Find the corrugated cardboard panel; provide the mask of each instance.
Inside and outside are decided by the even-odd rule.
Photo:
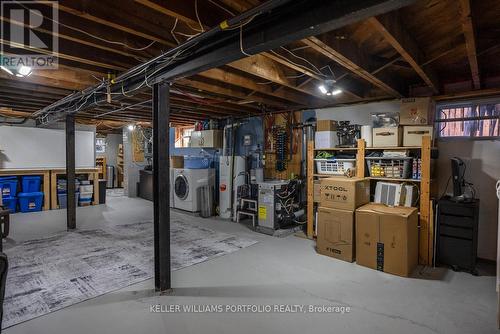
[[[354,212],[351,211],[318,207],[318,222],[317,245],[317,251],[321,254],[350,262],[354,261]]]

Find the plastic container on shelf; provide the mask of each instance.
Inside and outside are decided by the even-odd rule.
[[[79,189],[80,193],[93,193],[93,185],[88,185],[80,184]]]
[[[15,177],[0,177],[0,186],[3,198],[12,197],[16,197],[17,194],[18,178],[14,176]]]
[[[210,168],[211,162],[211,158],[207,157],[197,157],[185,156],[184,159],[184,168],[187,169],[206,169]]]
[[[13,213],[17,212],[17,197],[5,197],[2,199],[3,205],[4,207],[10,210],[11,213]]]
[[[87,206],[91,204],[93,195],[93,192],[80,192],[79,202],[80,206]]]
[[[411,164],[412,158],[410,157],[389,158],[387,157],[366,157],[367,166],[370,177],[381,177],[401,179],[407,179],[411,177],[412,168]]]
[[[317,174],[335,175],[342,175],[350,169],[356,167],[356,159],[341,159],[329,158],[327,159],[314,159],[316,164]]]
[[[63,179],[61,179],[57,181],[57,193],[66,193],[67,191],[67,180]],[[75,180],[75,188],[77,192],[78,190],[80,185],[80,181],[79,180]]]
[[[34,212],[41,211],[43,202],[43,198],[44,194],[43,192],[32,192],[28,193],[19,193],[18,196],[20,211],[24,213],[29,212]]]
[[[67,208],[67,193],[59,193],[58,196],[59,209],[63,209]],[[78,206],[79,196],[79,192],[76,192],[75,195],[75,206]]]
[[[41,176],[22,176],[22,192],[26,193],[35,192],[40,192],[41,188]]]

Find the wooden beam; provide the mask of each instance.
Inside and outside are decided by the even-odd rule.
[[[393,48],[397,50],[400,55],[407,61],[422,79],[433,91],[435,93],[439,93],[439,86],[436,73],[429,67],[426,68],[421,64],[425,62],[423,53],[415,42],[404,28],[397,13],[389,13],[377,17],[373,17],[367,20],[384,38]]]
[[[470,0],[459,0],[462,29],[465,37],[466,48],[471,72],[473,85],[474,89],[481,89],[481,84],[479,67],[477,57],[477,52],[475,36],[474,27],[472,19],[471,7]]]
[[[232,63],[228,64],[228,66],[244,72],[250,73],[265,80],[266,80],[285,86],[289,88],[308,95],[316,97],[326,101],[326,97],[318,92],[297,86],[293,80],[289,79],[280,67],[274,62],[262,55],[255,55],[250,57],[244,58]]]
[[[303,40],[304,43],[323,55],[328,58],[336,62],[350,71],[391,95],[398,98],[402,97],[402,94],[397,90],[376,76],[372,74],[362,66],[368,67],[362,60],[363,57],[352,54],[347,57],[340,51],[328,45],[316,37],[311,37]],[[389,80],[388,78],[384,80]]]

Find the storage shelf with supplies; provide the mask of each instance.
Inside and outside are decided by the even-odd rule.
[[[428,265],[432,263],[434,251],[434,223],[430,196],[431,180],[431,140],[430,136],[422,136],[422,146],[372,147],[367,148],[364,140],[360,139],[357,144],[358,148],[341,148],[319,149],[314,149],[314,141],[308,141],[307,172],[307,235],[310,239],[315,237],[314,218],[315,214],[314,191],[314,180],[318,180],[327,177],[344,177],[339,175],[326,174],[322,174],[320,170],[316,170],[316,161],[315,157],[318,151],[347,151],[356,152],[356,171],[355,176],[363,178],[370,174],[366,169],[365,159],[366,151],[389,150],[395,151],[412,150],[417,151],[421,161],[420,179],[412,179],[412,170],[411,157],[408,162],[410,173],[404,173],[400,175],[402,177],[390,177],[374,175],[366,178],[376,181],[403,182],[418,184],[420,193],[419,206],[419,264],[424,265]]]

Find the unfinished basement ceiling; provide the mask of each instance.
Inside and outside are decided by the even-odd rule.
[[[500,20],[500,2],[493,0],[470,2],[466,0],[419,0],[412,5],[376,18],[372,18],[322,35],[295,42],[284,47],[240,60],[225,66],[175,81],[171,93],[172,110],[171,121],[177,125],[186,125],[200,119],[260,115],[266,112],[333,106],[340,104],[409,96],[415,94],[436,95],[448,92],[447,84],[459,84],[462,91],[487,87],[499,75],[500,66],[496,60],[500,51]],[[0,108],[2,115],[26,116],[74,92],[96,84],[110,75],[115,76],[185,41],[191,36],[208,29],[231,17],[260,4],[259,0],[218,0],[198,1],[194,0],[172,1],[147,0],[95,1],[59,0],[59,70],[36,70],[29,78],[16,78],[0,70]],[[112,129],[126,122],[149,122],[151,118],[151,93],[149,88],[134,96],[77,114],[80,122],[95,123],[102,129]],[[345,92],[335,97],[325,97],[317,88],[324,78],[333,75]],[[473,29],[474,34],[463,33]]]

